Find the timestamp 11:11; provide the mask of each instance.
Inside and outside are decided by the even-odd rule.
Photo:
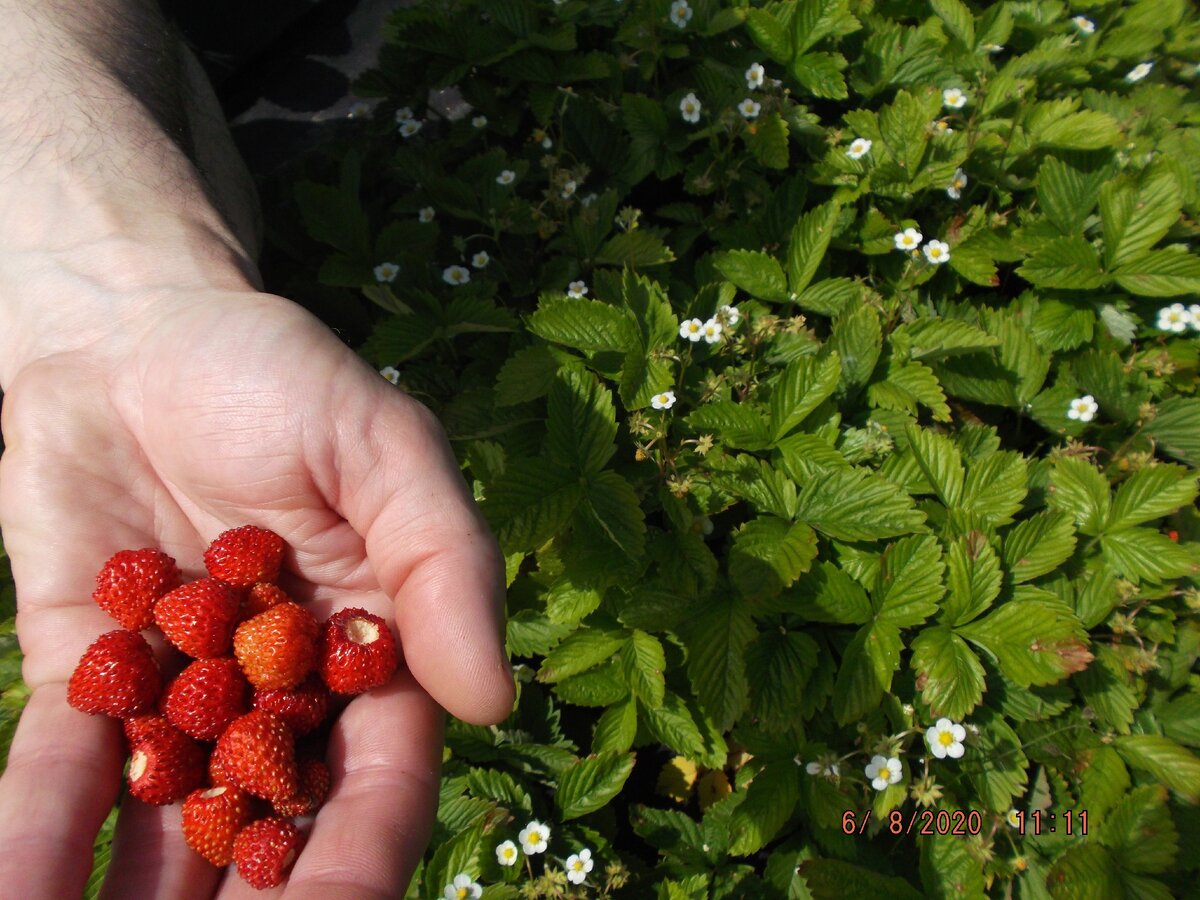
[[[1038,835],[1057,832],[1060,827],[1066,835],[1079,835],[1086,836],[1088,832],[1088,812],[1084,810],[1076,811],[1068,810],[1060,814],[1036,810],[1027,814],[1022,811],[1017,811],[1015,817],[1016,830],[1023,835],[1028,831],[1034,835]]]

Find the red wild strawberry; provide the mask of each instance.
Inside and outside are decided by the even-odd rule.
[[[313,815],[325,801],[331,785],[330,771],[324,762],[313,758],[299,763],[299,778],[300,788],[295,796],[273,803],[275,814],[285,817]]]
[[[204,554],[205,567],[213,578],[240,587],[249,587],[259,582],[273,583],[278,578],[285,546],[283,539],[273,532],[251,525],[225,531],[214,540]]]
[[[180,583],[181,574],[174,559],[153,547],[139,550],[124,550],[117,553],[106,562],[97,576],[93,598],[96,604],[125,628],[137,631],[149,627],[153,622],[153,608],[157,600]]]
[[[160,729],[173,727],[165,716],[158,713],[148,712],[125,719],[123,723],[124,734],[131,750],[138,743],[151,733]]]
[[[210,761],[210,772],[215,768],[222,781],[227,780],[249,793],[271,801],[287,798],[298,792],[298,773],[295,757],[294,736],[283,721],[261,710],[253,710],[234,721],[219,738]]]
[[[68,687],[68,703],[77,710],[92,714],[102,713],[119,718],[127,718],[152,709],[162,691],[162,676],[149,645],[138,632],[119,629],[102,635],[86,649],[70,679]]]
[[[203,578],[178,587],[159,600],[154,611],[155,622],[172,644],[191,657],[199,659],[220,656],[228,652],[239,609],[240,600],[229,587],[211,579]]]
[[[167,727],[152,730],[133,746],[128,773],[129,790],[132,795],[143,802],[156,805],[167,805],[182,799],[202,783],[204,776],[204,752],[193,740],[174,728]]]
[[[215,787],[193,791],[184,802],[182,809],[182,829],[186,844],[215,866],[224,867],[233,862],[233,849],[237,834],[249,821],[251,810],[251,797],[235,787],[220,785]]]
[[[247,711],[246,697],[248,685],[236,660],[230,657],[198,660],[184,669],[167,687],[162,704],[163,710],[172,725],[192,737],[203,741],[215,741],[232,722]]]
[[[320,627],[310,612],[292,601],[276,605],[239,625],[234,636],[234,652],[247,678],[256,688],[264,690],[293,688],[304,680],[313,667],[316,655],[316,642]]]
[[[211,753],[209,758],[208,769],[209,781],[214,786],[222,786],[237,787],[236,783],[229,776],[224,767],[223,760],[218,744]]]
[[[276,585],[260,582],[251,587],[242,603],[240,615],[242,621],[249,619],[280,603],[291,602],[291,597]]]
[[[276,817],[270,817],[250,823],[238,834],[234,844],[234,856],[238,873],[248,884],[257,889],[264,889],[280,885],[304,846],[305,837],[292,822]]]
[[[298,738],[318,728],[329,710],[330,696],[328,688],[316,673],[312,673],[297,687],[290,689],[259,690],[254,692],[253,707],[267,711],[282,719]]]
[[[342,694],[357,694],[387,683],[397,668],[398,658],[396,644],[391,632],[383,619],[359,608],[347,608],[335,613],[326,623],[322,631],[317,663],[320,674],[332,691]]]

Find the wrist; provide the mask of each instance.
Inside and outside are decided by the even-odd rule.
[[[183,134],[167,133],[146,92],[131,90],[134,75],[74,37],[62,18],[64,6],[52,0],[36,4],[30,14],[14,13],[12,3],[0,0],[0,26],[28,30],[0,47],[0,151],[0,390],[34,359],[88,347],[120,347],[158,303],[204,290],[241,291],[256,289],[259,278],[251,256],[256,248],[254,190],[231,144],[204,76],[185,52],[182,71],[141,75],[175,79],[176,125],[184,121]],[[88,9],[113,11],[141,0],[100,0]],[[208,170],[203,178],[179,144],[183,143]],[[11,87],[19,71],[24,79],[19,90]]]

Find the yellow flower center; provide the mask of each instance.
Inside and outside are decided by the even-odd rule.
[[[470,892],[468,887],[461,887],[457,889],[457,897],[461,900],[466,900],[470,897]]]
[[[930,256],[935,259],[940,257],[943,251],[938,247],[933,247],[930,251]]]
[[[941,731],[938,736],[938,741],[942,746],[947,747],[954,743],[954,737],[950,731]]]

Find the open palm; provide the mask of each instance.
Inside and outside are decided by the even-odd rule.
[[[73,711],[65,702],[65,683],[84,649],[98,635],[117,626],[89,599],[99,565],[118,549],[157,546],[177,559],[187,578],[201,575],[204,546],[224,529],[249,522],[276,531],[291,547],[280,584],[321,619],[340,607],[361,606],[396,622],[403,654],[402,670],[389,686],[354,699],[343,712],[329,742],[333,789],[289,881],[288,897],[396,897],[425,849],[436,801],[442,735],[439,705],[469,722],[492,723],[506,716],[514,696],[500,637],[503,583],[499,554],[457,471],[452,454],[432,415],[379,377],[313,318],[281,298],[246,292],[172,298],[133,329],[133,338],[39,360],[20,371],[4,398],[5,453],[0,462],[0,517],[18,591],[18,633],[25,656],[24,677],[33,691],[0,783],[0,884],[22,898],[77,896],[91,868],[91,843],[119,788],[124,749],[118,722]],[[179,807],[157,808],[131,801],[123,805],[105,893],[116,898],[264,896],[190,852],[179,833]]]

